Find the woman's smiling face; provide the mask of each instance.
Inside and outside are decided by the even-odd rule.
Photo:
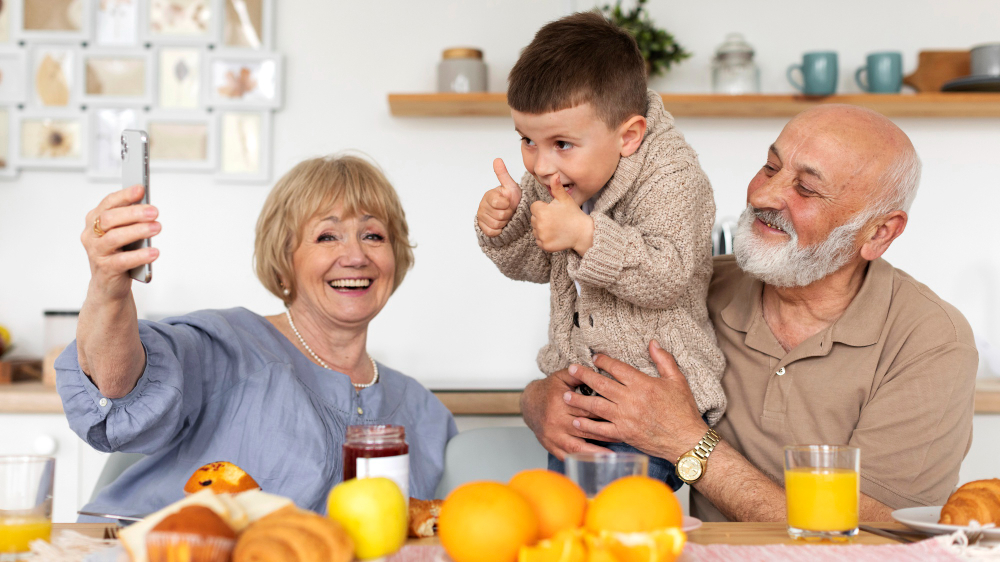
[[[395,259],[385,223],[371,215],[345,216],[342,205],[337,203],[329,210],[310,219],[303,228],[301,242],[292,257],[296,290],[296,312],[316,314],[314,322],[330,322],[346,327],[366,324],[379,313],[393,291],[395,267]]]

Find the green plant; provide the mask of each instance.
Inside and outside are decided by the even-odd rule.
[[[634,37],[647,64],[648,73],[650,77],[658,76],[669,70],[671,66],[691,56],[682,46],[677,43],[672,34],[662,29],[658,29],[650,19],[645,7],[647,0],[637,0],[634,8],[628,11],[622,10],[622,0],[618,0],[614,6],[606,5],[602,8],[602,12],[613,22],[626,30]]]

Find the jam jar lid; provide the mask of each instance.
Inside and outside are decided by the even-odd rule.
[[[730,57],[745,58],[752,58],[754,51],[753,47],[747,42],[741,33],[731,33],[726,35],[725,41],[718,48],[716,52],[716,60]]]

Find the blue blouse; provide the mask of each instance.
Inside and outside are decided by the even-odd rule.
[[[56,360],[57,385],[71,428],[96,450],[147,454],[99,494],[84,510],[117,514],[148,514],[184,497],[183,487],[196,468],[214,461],[231,461],[246,470],[265,491],[289,497],[300,507],[325,514],[327,493],[342,479],[342,448],[347,426],[362,424],[392,424],[405,426],[410,458],[410,496],[430,500],[443,473],[445,443],[458,432],[451,414],[437,398],[415,380],[379,364],[379,383],[356,393],[348,376],[316,366],[266,319],[243,308],[203,311],[158,322],[139,321],[139,334],[146,353],[146,368],[131,393],[115,400],[104,397],[79,366],[75,341]]]

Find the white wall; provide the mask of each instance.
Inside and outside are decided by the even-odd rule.
[[[548,308],[546,288],[508,281],[481,255],[472,232],[473,215],[483,191],[497,184],[489,163],[502,156],[517,177],[522,169],[512,123],[502,118],[393,118],[388,112],[386,93],[432,91],[442,48],[471,44],[485,49],[492,91],[504,90],[506,73],[539,26],[564,14],[568,7],[588,8],[591,2],[566,0],[295,1],[278,1],[276,47],[286,56],[285,107],[274,120],[274,162],[279,174],[303,158],[354,148],[366,152],[381,164],[403,198],[416,248],[416,267],[372,327],[369,348],[377,359],[412,374],[431,387],[519,387],[537,375],[533,357],[545,338]],[[710,2],[652,2],[652,15],[696,55],[652,85],[661,91],[702,92],[710,90],[709,66],[712,53],[727,32],[742,31],[756,48],[766,92],[790,92],[783,73],[807,49],[839,50],[843,91],[858,91],[851,76],[868,51],[901,49],[907,73],[914,67],[918,49],[966,47],[1000,39],[1000,4],[983,0],[918,0],[818,2],[717,0]],[[963,310],[979,336],[1000,347],[1000,261],[996,230],[1000,198],[1000,119],[912,119],[897,120],[911,137],[924,161],[924,180],[906,233],[887,253],[888,258]],[[165,229],[154,243],[163,250],[151,285],[134,289],[142,313],[157,316],[200,309],[244,306],[265,315],[281,311],[280,303],[261,288],[251,270],[253,225],[269,186],[219,185],[200,175],[156,174],[151,189]],[[81,173],[33,172],[0,186],[0,323],[12,328],[22,355],[42,355],[43,309],[78,308],[85,296],[90,272],[79,239],[85,215],[114,185],[88,182]],[[681,119],[677,120],[714,184],[720,216],[737,215],[744,205],[745,188],[786,119]]]

